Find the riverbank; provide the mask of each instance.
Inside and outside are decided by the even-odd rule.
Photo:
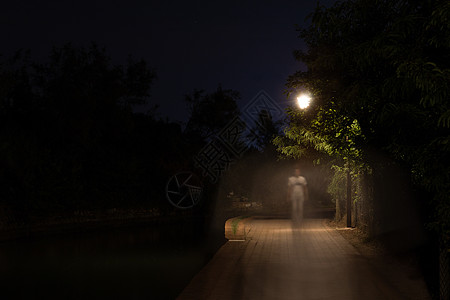
[[[71,231],[66,231],[62,234],[50,234],[46,231],[39,235],[33,233],[28,237],[0,242],[0,288],[7,299],[130,299],[174,299],[224,242],[223,231],[217,232],[208,231],[202,218],[181,218],[137,219],[121,224],[113,222],[109,225],[105,223],[79,227]]]
[[[193,223],[198,224],[203,217],[191,211],[176,211],[163,213],[158,209],[113,209],[98,211],[90,211],[86,210],[62,213],[46,216],[40,216],[35,214],[15,212],[11,210],[3,209],[0,212],[0,241],[5,241],[17,239],[59,234],[81,232],[108,230],[118,228],[148,224],[151,225],[163,226],[174,223],[191,223],[195,220],[199,220]]]

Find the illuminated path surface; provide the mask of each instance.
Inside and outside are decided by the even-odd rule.
[[[244,242],[228,241],[184,290],[178,299],[212,299],[216,300],[223,299],[425,299],[429,298],[424,289],[424,283],[419,279],[398,280],[392,269],[385,270],[364,257],[336,231],[328,229],[320,219],[306,219],[302,229],[292,230],[290,220],[283,219],[259,219],[251,220],[250,240]],[[421,292],[417,294],[417,286]],[[393,275],[397,280],[391,280]]]

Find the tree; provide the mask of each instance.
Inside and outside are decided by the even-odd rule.
[[[225,90],[219,85],[216,91],[207,95],[204,90],[195,90],[185,98],[190,113],[190,117],[186,126],[185,133],[192,135],[198,135],[202,140],[207,141],[215,135],[221,130],[235,117],[239,116],[239,110],[236,102],[240,97],[238,92],[230,89]]]
[[[272,116],[270,112],[264,109],[258,112],[258,119],[250,134],[252,136],[256,136],[255,146],[261,151],[271,151],[273,146],[272,141],[280,132],[280,128],[283,121],[274,121]]]
[[[130,59],[127,66],[113,66],[105,50],[93,45],[86,49],[66,45],[60,48],[54,48],[47,63],[33,63],[25,56],[17,55],[10,60],[3,63],[0,72],[0,96],[1,114],[0,129],[1,201],[25,209],[50,210],[115,205],[120,198],[126,199],[124,189],[133,171],[135,162],[131,154],[136,149],[130,149],[134,123],[131,106],[148,101],[150,88],[156,74],[148,67],[145,61],[134,61]]]
[[[426,206],[432,211],[431,222],[439,232],[443,241],[450,247],[450,146],[450,104],[447,100],[450,95],[450,26],[448,22],[450,7],[449,1],[382,1],[358,0],[354,1],[342,1],[329,8],[319,5],[311,16],[311,26],[299,30],[300,36],[306,43],[307,51],[295,51],[296,58],[306,64],[307,71],[299,71],[288,78],[287,86],[290,93],[302,87],[309,90],[314,94],[315,107],[303,114],[291,111],[289,125],[284,138],[280,138],[275,141],[284,155],[303,155],[305,144],[340,159],[347,159],[380,168],[371,155],[374,151],[382,151],[407,169],[417,186],[425,188],[432,196]]]

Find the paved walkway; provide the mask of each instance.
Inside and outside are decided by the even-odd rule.
[[[251,221],[251,229],[245,242],[229,241],[220,249],[212,259],[193,279],[178,298],[179,300],[223,299],[358,299],[428,299],[423,295],[405,295],[399,291],[404,291],[386,278],[380,270],[360,254],[336,230],[329,230],[321,219],[305,219],[302,229],[292,229],[290,220],[284,219],[256,218]],[[416,284],[424,284],[419,279]]]

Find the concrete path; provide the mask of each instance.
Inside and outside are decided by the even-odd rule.
[[[193,279],[177,299],[183,300],[220,299],[356,299],[427,299],[426,295],[405,294],[398,284],[387,279],[381,271],[365,258],[336,231],[328,229],[320,219],[305,219],[302,229],[292,229],[290,220],[286,219],[255,218],[251,222],[251,228],[246,241],[228,241],[216,254],[212,259]]]

